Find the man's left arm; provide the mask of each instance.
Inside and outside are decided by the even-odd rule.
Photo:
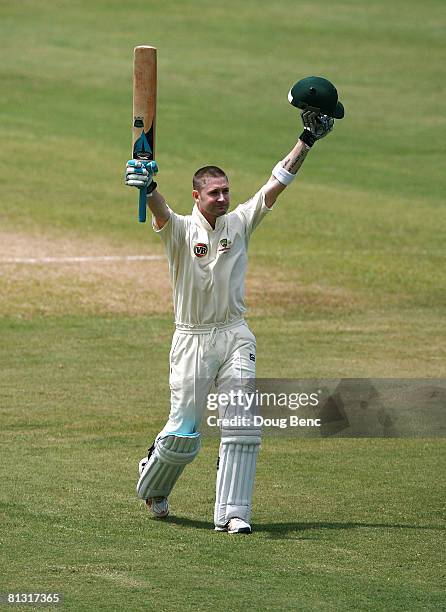
[[[333,129],[334,123],[334,119],[325,115],[318,115],[311,111],[305,111],[301,113],[304,129],[296,144],[287,156],[274,167],[271,177],[265,185],[262,190],[265,196],[265,204],[268,208],[272,207],[277,198],[294,179],[314,143],[327,135]]]

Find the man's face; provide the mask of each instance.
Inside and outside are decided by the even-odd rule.
[[[205,217],[209,221],[225,214],[228,210],[230,202],[229,181],[224,177],[209,177],[199,191],[194,189],[191,194],[200,211]]]

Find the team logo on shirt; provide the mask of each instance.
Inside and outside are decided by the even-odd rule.
[[[221,239],[219,243],[220,245],[219,252],[224,252],[229,250],[231,246],[231,241],[225,238],[223,239]]]
[[[208,248],[207,244],[203,243],[196,243],[194,247],[194,254],[199,258],[203,257],[207,254],[208,250]]]

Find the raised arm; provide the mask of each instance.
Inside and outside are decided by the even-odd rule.
[[[265,204],[268,208],[272,207],[277,198],[292,181],[305,160],[309,151],[315,142],[326,136],[333,129],[334,121],[335,120],[325,115],[318,115],[311,111],[305,111],[301,113],[304,129],[297,142],[288,155],[274,167],[270,178],[263,189],[265,196]]]
[[[157,164],[153,162],[148,164],[140,160],[128,160],[126,168],[126,175],[125,182],[127,186],[147,189],[147,205],[153,216],[158,229],[162,228],[168,220],[170,216],[170,211],[163,196],[157,191],[157,183],[152,179],[158,170]]]
[[[158,229],[162,229],[162,228],[168,220],[170,216],[170,211],[166,203],[164,198],[158,191],[156,186],[153,191],[147,195],[147,205],[151,212],[155,220],[156,225]]]

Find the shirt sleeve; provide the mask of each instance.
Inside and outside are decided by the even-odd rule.
[[[267,214],[272,210],[265,205],[265,196],[262,188],[251,198],[246,202],[237,206],[234,212],[239,216],[245,226],[245,233],[248,240],[252,233],[256,228],[265,216]]]
[[[169,208],[170,214],[169,218],[162,228],[159,229],[153,216],[152,217],[152,229],[159,235],[165,246],[169,261],[172,262],[183,244],[185,240],[186,226],[186,221],[184,216],[177,214]]]

